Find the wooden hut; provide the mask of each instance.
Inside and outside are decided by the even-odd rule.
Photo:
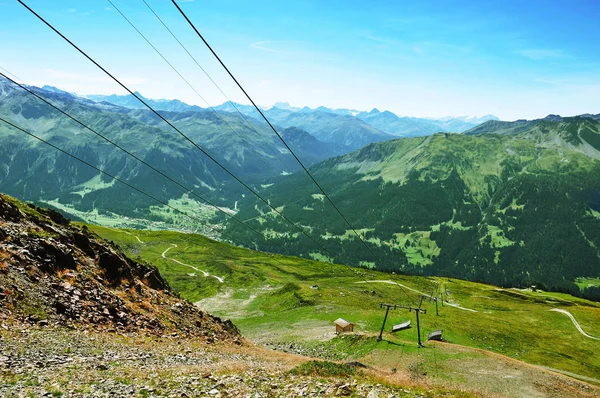
[[[348,321],[341,318],[336,319],[334,322],[336,326],[336,334],[338,334],[348,332],[353,332],[353,329],[355,325],[354,323]]]

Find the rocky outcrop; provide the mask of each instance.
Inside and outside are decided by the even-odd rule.
[[[156,267],[133,260],[124,255],[115,244],[106,242],[85,227],[74,226],[58,212],[24,204],[4,195],[0,195],[0,319],[16,319],[41,325],[58,324],[103,330],[137,332],[142,331],[158,335],[166,334],[204,335],[209,340],[232,339],[239,342],[239,330],[229,321],[223,321],[204,312],[176,295],[159,273]]]

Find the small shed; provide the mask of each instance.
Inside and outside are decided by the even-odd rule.
[[[431,332],[430,332],[428,336],[428,340],[433,340],[442,341],[442,330],[436,330]]]
[[[340,318],[334,321],[334,322],[336,326],[336,334],[338,334],[348,332],[353,332],[353,327],[354,329],[355,324],[344,319]]]

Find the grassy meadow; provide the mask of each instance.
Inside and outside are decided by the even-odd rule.
[[[431,377],[440,382],[451,380],[460,386],[480,382],[485,391],[501,393],[507,388],[499,378],[488,378],[493,373],[514,374],[514,359],[575,375],[579,379],[600,385],[600,341],[586,337],[579,332],[567,315],[549,310],[556,308],[569,311],[589,335],[600,338],[600,304],[558,293],[500,288],[488,285],[447,278],[394,275],[363,268],[357,268],[253,251],[213,241],[202,236],[168,231],[121,230],[89,225],[91,229],[107,240],[112,240],[134,258],[139,257],[157,266],[161,273],[180,294],[214,315],[232,319],[245,336],[256,342],[282,347],[301,346],[305,353],[337,360],[353,360],[390,369],[402,369],[415,377]],[[425,342],[425,347],[418,348],[415,313],[404,309],[390,310],[382,341],[376,342],[385,312],[378,305],[383,302],[416,307],[424,295],[440,297],[437,316],[435,302],[423,297],[422,306],[428,312],[420,316],[423,342],[430,331],[442,329],[445,343]],[[355,323],[355,334],[335,336],[334,320],[341,317]],[[392,325],[411,319],[413,328],[391,334]],[[523,379],[537,368],[532,367],[510,377]]]

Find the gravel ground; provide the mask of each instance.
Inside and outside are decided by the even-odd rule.
[[[50,397],[54,396],[73,397],[125,397],[129,396],[154,397],[292,397],[315,396],[397,397],[454,396],[450,393],[418,391],[383,384],[367,374],[351,377],[336,377],[332,378],[292,375],[288,371],[307,359],[301,357],[252,346],[245,342],[240,345],[218,342],[209,344],[204,338],[172,336],[159,337],[131,334],[101,333],[60,328],[29,326],[25,324],[14,324],[0,328],[0,397]]]

